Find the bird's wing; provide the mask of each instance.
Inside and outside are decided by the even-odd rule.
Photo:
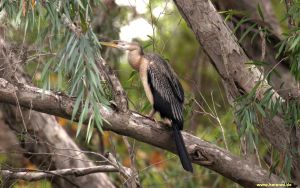
[[[182,120],[182,104],[184,100],[184,95],[182,87],[175,74],[165,61],[157,55],[151,57],[147,57],[150,62],[147,69],[148,75],[148,79],[149,83],[155,91],[152,91],[159,93],[162,98],[168,102],[171,106],[172,114],[174,114],[175,118],[178,120]]]
[[[184,92],[182,86],[179,81],[176,74],[167,62],[158,55],[156,54],[148,54],[148,60],[154,63],[150,64],[151,67],[149,68],[155,68],[159,69],[158,72],[161,72],[162,76],[166,78],[169,83],[169,85],[172,89],[173,92],[178,100],[182,103],[184,102]],[[165,81],[164,79],[163,81]]]
[[[181,103],[185,102],[184,101],[184,92],[182,86],[177,77],[175,73],[170,66],[166,63],[165,63],[167,67],[171,73],[167,75],[171,75],[167,77],[170,84],[174,93],[176,94],[176,96]]]

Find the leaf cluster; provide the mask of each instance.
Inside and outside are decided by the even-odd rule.
[[[11,23],[16,23],[17,28],[20,28],[25,31],[24,40],[28,29],[32,32],[36,32],[36,36],[33,43],[39,46],[46,51],[50,51],[58,55],[45,59],[44,67],[41,74],[41,80],[44,89],[50,89],[55,85],[58,90],[63,90],[72,96],[76,97],[76,102],[73,108],[72,121],[76,118],[79,122],[78,124],[77,135],[79,134],[83,123],[89,116],[88,125],[88,129],[86,139],[89,142],[93,134],[94,124],[102,132],[101,126],[103,122],[98,104],[99,102],[108,106],[108,99],[111,95],[107,91],[106,83],[101,78],[98,68],[101,59],[100,48],[96,34],[92,30],[90,22],[93,15],[92,8],[93,4],[99,4],[100,0],[86,0],[64,1],[57,0],[37,1],[24,0],[22,1],[15,1],[3,0],[0,5],[0,9],[5,10],[9,17]],[[54,83],[51,83],[51,75],[55,74],[57,78]]]

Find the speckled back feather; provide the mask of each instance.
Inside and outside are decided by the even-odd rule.
[[[178,79],[176,74],[166,61],[157,54],[146,54],[144,57],[150,62],[148,66],[148,80],[149,84],[152,88],[152,91],[155,96],[155,93],[157,97],[160,101],[162,107],[158,110],[162,116],[178,122],[183,123],[182,111],[182,107],[184,100],[184,94],[183,89]],[[170,106],[172,114],[166,112],[168,107]],[[156,93],[160,94],[158,97]],[[182,129],[182,127],[179,128]]]

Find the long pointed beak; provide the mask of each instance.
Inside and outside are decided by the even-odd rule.
[[[109,46],[110,47],[117,48],[118,47],[115,43],[111,42],[102,42],[100,41],[99,43],[104,46]]]

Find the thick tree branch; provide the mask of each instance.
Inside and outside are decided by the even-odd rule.
[[[236,156],[225,150],[183,131],[183,136],[189,153],[195,164],[202,165],[217,172],[230,179],[246,187],[256,187],[256,183],[277,183],[282,182],[280,178],[274,175],[270,175],[269,172],[254,164],[237,156]],[[134,112],[127,113],[123,113],[115,111],[99,104],[101,116],[110,123],[103,125],[104,130],[108,130],[137,139],[138,140],[161,148],[169,151],[175,153],[176,149],[169,128],[153,121],[141,115]],[[50,91],[44,91],[41,89],[22,84],[16,86],[3,79],[0,78],[0,102],[14,104],[16,104],[16,98],[11,95],[11,93],[16,93],[20,105],[27,108],[54,115],[64,117],[70,119],[71,117],[74,100],[68,96],[56,94]]]
[[[81,168],[60,169],[58,170],[47,171],[37,170],[39,171],[26,169],[22,171],[18,170],[17,171],[11,170],[0,170],[0,176],[4,178],[12,179],[16,179],[28,181],[35,181],[47,178],[53,178],[57,176],[76,176],[74,177],[84,176],[90,174],[102,172],[116,172],[120,171],[113,166],[111,165],[103,165],[101,166],[97,166]]]

